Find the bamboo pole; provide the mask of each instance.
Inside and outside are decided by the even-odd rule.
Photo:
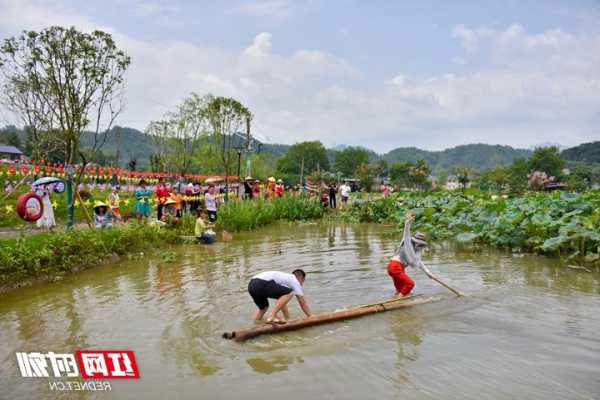
[[[287,331],[295,330],[317,325],[349,319],[377,313],[387,311],[438,301],[443,298],[439,296],[424,297],[418,296],[414,297],[395,299],[369,305],[355,307],[350,309],[321,314],[308,318],[292,320],[280,325],[276,324],[266,324],[254,327],[233,331],[223,333],[222,337],[226,339],[232,339],[238,342],[242,342],[251,338],[265,334],[272,334]]]
[[[446,288],[455,294],[460,297],[462,296],[463,297],[466,295],[456,289],[453,288],[445,283],[435,276],[433,275],[428,274],[428,277]]]
[[[94,229],[95,228],[93,224],[92,225],[92,221],[87,209],[86,209],[85,205],[84,205],[78,190],[76,188],[75,192],[76,194],[75,195],[83,209],[85,217],[86,217],[86,221],[90,229]]]

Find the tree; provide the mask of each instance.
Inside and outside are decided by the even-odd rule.
[[[304,176],[308,176],[313,172],[317,170],[329,170],[329,162],[326,149],[320,141],[308,141],[297,143],[291,146],[285,156],[279,159],[277,163],[277,170],[278,174],[283,174],[291,176],[300,176],[302,172]]]
[[[37,146],[48,151],[57,150],[61,151],[67,164],[72,165],[80,157],[83,161],[78,178],[83,174],[87,160],[80,147],[81,138],[86,128],[92,131],[91,154],[99,151],[106,141],[110,128],[122,110],[122,99],[125,73],[131,60],[123,51],[119,50],[110,34],[97,30],[89,34],[80,32],[75,29],[53,26],[40,31],[24,31],[21,35],[6,39],[0,48],[0,72],[4,78],[3,91],[3,101],[31,130]],[[73,225],[72,180],[69,176],[67,183],[68,227]]]
[[[379,159],[375,161],[371,164],[374,166],[376,174],[381,177],[388,176],[389,172],[388,162],[383,159]]]
[[[570,189],[578,191],[584,191],[590,188],[592,184],[594,177],[593,170],[591,166],[583,163],[577,163],[572,169],[566,178],[568,184]]]
[[[457,177],[457,179],[463,189],[465,189],[471,181],[473,176],[473,172],[472,169],[466,166],[459,166],[454,168],[454,173]]]
[[[152,136],[155,149],[155,160],[158,166],[164,167],[183,176],[190,171],[194,157],[200,146],[200,137],[207,134],[207,105],[213,97],[209,95],[202,97],[195,93],[193,93],[178,106],[176,111],[167,113],[165,119],[157,121],[151,121],[146,130],[147,134]]]
[[[245,126],[248,137],[250,130],[250,125],[253,115],[249,110],[238,101],[232,98],[218,97],[214,97],[208,101],[206,109],[206,116],[212,130],[213,138],[218,139],[220,148],[219,152],[225,178],[225,201],[228,201],[229,186],[227,177],[233,174],[233,168],[238,156],[237,151],[234,146],[234,135],[238,133],[242,126]]]
[[[348,147],[335,153],[335,161],[334,170],[338,171],[345,177],[352,177],[360,165],[369,163],[369,152],[365,149],[358,147]]]
[[[412,181],[417,188],[423,190],[427,187],[428,179],[430,172],[430,168],[426,160],[420,159],[412,168],[411,166],[410,174]]]
[[[395,186],[400,189],[412,187],[412,183],[411,170],[415,165],[409,162],[404,163],[399,162],[391,164],[389,168],[390,177]]]
[[[21,147],[21,141],[14,126],[8,126],[0,130],[0,143],[10,145],[19,148]]]
[[[509,168],[508,180],[508,184],[510,191],[514,193],[518,193],[522,192],[526,189],[528,181],[528,177],[529,169],[528,162],[524,159],[518,158],[520,159],[515,159]]]
[[[375,168],[372,164],[364,163],[358,167],[356,172],[358,177],[360,181],[361,188],[362,188],[368,192],[372,192],[371,191],[376,173],[375,172]]]
[[[562,171],[565,166],[565,161],[563,160],[557,147],[537,147],[529,159],[528,164],[529,171],[541,171],[546,173],[549,177],[552,176],[558,178],[562,175]]]

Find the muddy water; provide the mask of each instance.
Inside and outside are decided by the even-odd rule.
[[[384,268],[395,243],[383,235],[385,228],[372,226],[282,225],[235,236],[234,241],[207,246],[193,245],[174,248],[176,259],[166,262],[157,254],[93,269],[68,277],[57,283],[40,285],[0,296],[0,399],[65,398],[131,399],[250,399],[267,398],[304,399],[515,399],[600,399],[600,273],[568,269],[558,261],[535,256],[520,256],[497,251],[439,246],[424,256],[432,270],[471,296],[457,299],[419,273],[414,272],[417,293],[448,295],[442,302],[284,334],[263,337],[241,344],[220,339],[221,332],[248,325],[254,307],[245,289],[252,274],[269,269],[289,270],[299,266],[309,272],[304,290],[315,313],[390,297],[394,290]],[[15,351],[71,352],[80,349],[134,349],[141,374],[140,381],[112,382],[112,392],[60,393],[49,391],[48,379],[23,379],[18,372]],[[296,302],[289,307],[293,315],[301,315]]]

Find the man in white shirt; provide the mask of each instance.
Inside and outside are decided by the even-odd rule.
[[[346,205],[351,191],[351,187],[349,186],[347,182],[343,182],[345,183],[340,186],[340,192],[342,204],[342,206],[345,206]]]
[[[253,300],[258,308],[253,317],[254,321],[261,321],[269,306],[268,298],[277,299],[275,306],[267,319],[267,323],[286,323],[277,317],[277,312],[282,311],[286,320],[290,318],[287,304],[295,294],[301,308],[308,318],[312,315],[304,296],[302,287],[305,280],[306,273],[300,269],[296,269],[291,274],[277,271],[265,271],[254,276],[250,281],[248,285],[248,291]]]

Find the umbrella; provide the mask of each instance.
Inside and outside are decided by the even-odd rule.
[[[62,182],[62,180],[58,178],[54,177],[42,177],[33,182],[34,187],[35,186],[51,184],[55,183]]]

